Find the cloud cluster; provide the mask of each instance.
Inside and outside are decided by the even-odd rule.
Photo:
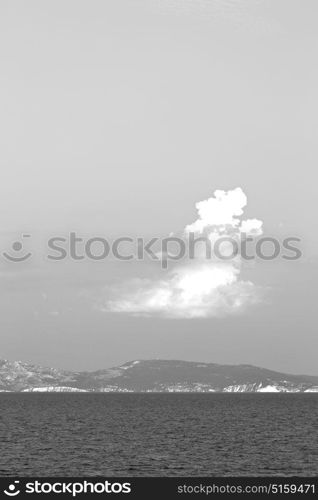
[[[222,190],[216,190],[211,198],[196,203],[196,207],[199,217],[194,223],[186,226],[185,231],[188,232],[202,233],[206,231],[212,232],[215,227],[217,235],[227,232],[232,234],[238,228],[240,232],[244,232],[248,234],[262,234],[262,221],[255,219],[240,220],[240,216],[243,215],[243,210],[247,203],[247,198],[241,187],[227,192]]]
[[[178,264],[166,274],[165,278],[156,280],[140,279],[125,283],[116,290],[112,298],[108,298],[102,306],[103,310],[112,312],[136,315],[169,317],[174,318],[197,318],[221,316],[239,312],[258,300],[257,289],[253,283],[240,279],[241,265],[239,257],[227,262],[204,258],[199,250],[195,259],[182,264]],[[256,219],[240,220],[247,202],[247,197],[240,187],[227,192],[219,190],[215,191],[213,197],[196,203],[198,215],[197,221],[185,227],[185,233],[193,232],[199,235],[204,232],[212,241],[218,237],[229,235],[238,237],[243,232],[250,234],[258,235],[262,233],[262,222]]]

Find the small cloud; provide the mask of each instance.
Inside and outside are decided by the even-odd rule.
[[[247,220],[243,220],[241,223],[240,228],[239,228],[241,233],[244,233],[248,235],[258,236],[262,234],[262,230],[263,222],[257,219],[249,219]]]

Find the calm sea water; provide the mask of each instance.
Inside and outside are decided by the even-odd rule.
[[[122,476],[146,476],[283,475],[318,475],[318,395],[311,394],[94,394],[0,394],[0,475],[75,476],[85,475]]]

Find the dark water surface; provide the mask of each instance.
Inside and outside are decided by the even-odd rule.
[[[91,475],[116,476],[143,476],[286,475],[318,475],[318,395],[314,394],[64,394],[4,394],[0,395],[0,475],[68,476]]]

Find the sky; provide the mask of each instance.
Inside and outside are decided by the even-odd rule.
[[[318,106],[317,29],[318,5],[314,0],[138,0],[102,0],[2,1],[0,8],[0,170],[0,357],[69,369],[95,369],[117,365],[129,360],[155,358],[199,360],[221,363],[247,363],[293,373],[317,374],[316,292],[318,275],[316,218]],[[201,217],[196,203],[215,199],[215,190],[230,193],[239,188],[246,198],[240,215],[235,215],[225,230],[237,231],[243,220],[261,220],[263,235],[301,238],[302,258],[297,261],[274,260],[247,265],[243,262],[208,266],[199,259],[164,270],[154,262],[82,261],[47,261],[44,249],[47,238],[76,232],[80,235],[149,237],[183,233]],[[27,262],[11,262],[3,256],[15,241],[21,241],[32,256]],[[203,229],[209,234],[224,234],[224,226],[214,220]]]

